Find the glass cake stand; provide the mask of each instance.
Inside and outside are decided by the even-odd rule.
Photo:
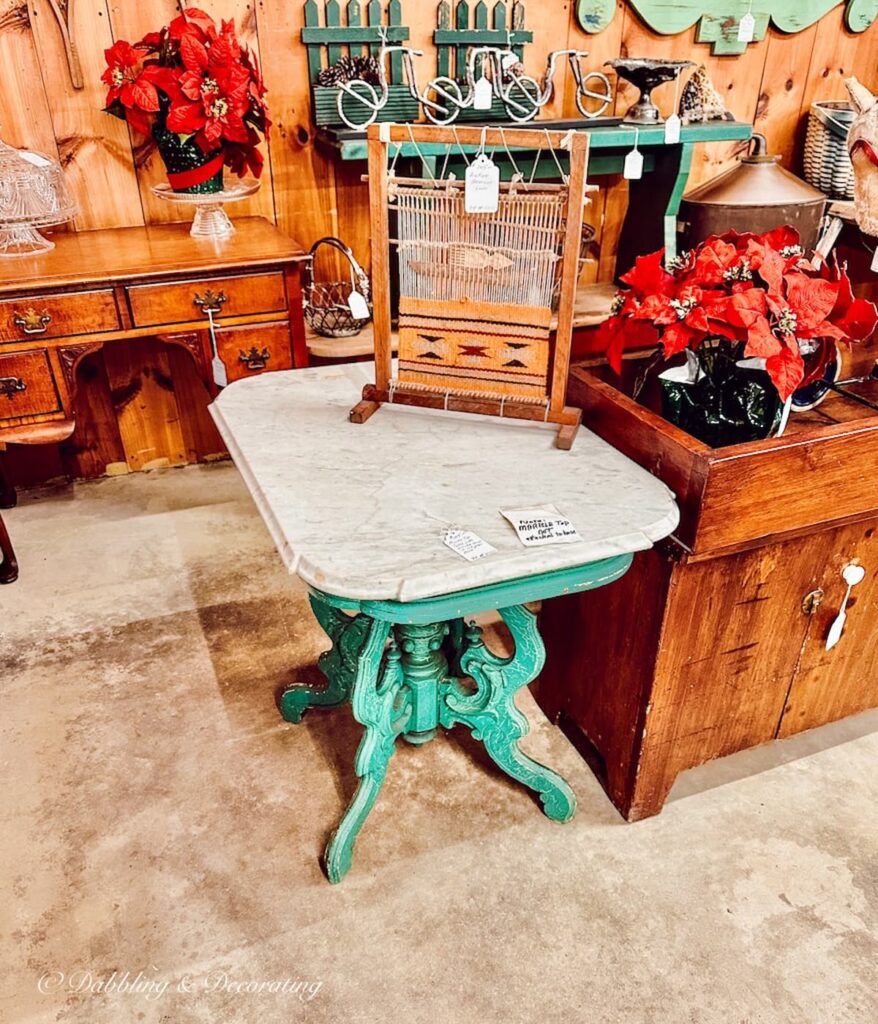
[[[260,182],[256,180],[240,182],[219,192],[208,194],[195,194],[175,192],[167,182],[152,187],[153,193],[164,201],[180,205],[190,205],[195,207],[195,214],[190,233],[193,238],[205,240],[221,241],[231,236],[237,230],[224,209],[225,204],[240,201],[254,194],[260,188]]]

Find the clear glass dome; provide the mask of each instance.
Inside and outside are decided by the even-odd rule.
[[[48,251],[55,246],[34,229],[66,222],[76,216],[78,207],[68,187],[62,168],[57,162],[39,153],[16,149],[0,141],[0,256],[25,256]]]

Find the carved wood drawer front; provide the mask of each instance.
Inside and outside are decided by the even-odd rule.
[[[217,332],[217,345],[219,354],[225,364],[229,382],[265,371],[292,369],[291,341],[288,325],[283,323],[224,328]]]
[[[110,289],[59,294],[31,295],[20,298],[0,298],[0,342],[19,341],[24,339],[76,335],[119,330],[120,325],[114,292]]]
[[[286,310],[286,298],[283,274],[278,272],[132,286],[127,289],[134,326],[159,325],[194,321],[206,318],[209,308],[217,318],[278,312]]]
[[[0,422],[21,417],[50,414],[61,410],[61,403],[46,349],[0,355]]]

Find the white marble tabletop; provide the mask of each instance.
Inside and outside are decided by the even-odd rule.
[[[583,427],[570,452],[554,448],[555,425],[398,406],[383,406],[363,425],[347,421],[364,384],[374,379],[371,362],[263,374],[231,384],[211,406],[212,415],[290,571],[317,588],[345,598],[410,601],[578,565],[645,549],[672,531],[678,522],[678,510],[669,488]],[[575,525],[581,541],[525,548],[499,510],[553,504]],[[448,525],[472,531],[498,550],[470,563],[441,542]]]

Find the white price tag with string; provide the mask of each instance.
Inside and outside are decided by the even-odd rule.
[[[473,97],[473,107],[477,110],[490,110],[493,98],[491,82],[483,75],[475,82]]]
[[[755,33],[755,19],[752,13],[752,0],[746,13],[744,14],[739,24],[737,38],[739,42],[749,43],[753,41]]]
[[[499,167],[482,151],[474,159],[467,168],[465,174],[465,213],[496,213],[499,207]]]
[[[675,88],[673,110],[665,121],[664,130],[664,140],[666,144],[674,144],[679,143],[680,139],[681,121],[679,114],[679,99],[680,77],[679,74],[675,80]]]
[[[222,359],[219,355],[216,337],[216,329],[213,318],[213,309],[209,307],[205,310],[208,318],[209,330],[213,355],[211,365],[211,369],[214,382],[218,387],[224,387],[228,385],[228,379],[226,367]]]
[[[623,168],[623,174],[624,178],[631,180],[641,179],[643,171],[643,154],[638,150],[639,132],[635,127],[635,136],[634,147],[625,157]]]
[[[874,273],[878,273],[878,246],[876,246],[870,266],[870,271]]]
[[[473,532],[455,527],[450,527],[443,534],[442,539],[444,544],[467,561],[475,561],[495,552],[496,549]]]

